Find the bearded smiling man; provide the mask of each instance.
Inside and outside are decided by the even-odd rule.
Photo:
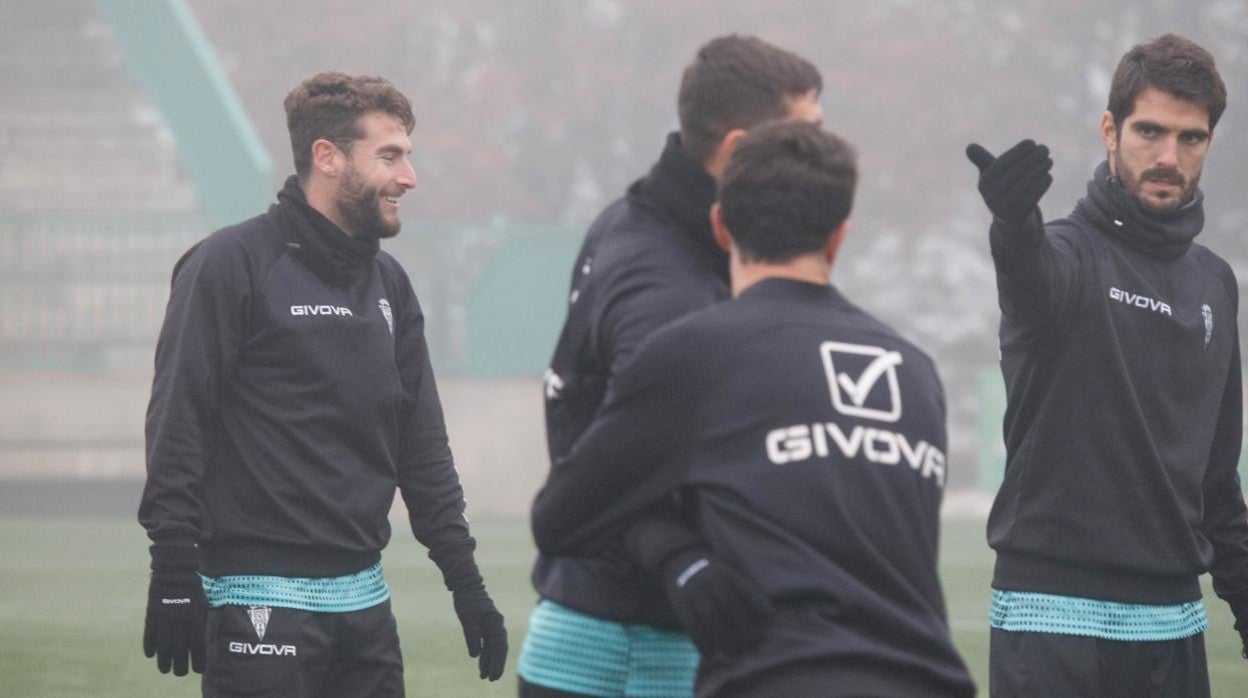
[[[1185,37],[1166,35],[1132,48],[1119,62],[1099,129],[1108,159],[1099,165],[1074,211],[1066,218],[1043,225],[1038,204],[1051,182],[1048,148],[1026,139],[997,158],[974,143],[966,152],[980,171],[978,187],[993,217],[989,235],[996,270],[1001,311],[1000,348],[1008,404],[1004,426],[1007,461],[1005,478],[988,521],[988,542],[996,552],[991,616],[990,692],[994,696],[1209,696],[1203,632],[1208,624],[1198,576],[1210,572],[1215,591],[1235,613],[1237,631],[1248,647],[1248,515],[1236,470],[1242,431],[1241,363],[1237,324],[1238,286],[1229,264],[1194,240],[1204,225],[1204,198],[1197,184],[1218,120],[1226,105],[1226,90],[1209,53]]]
[[[138,515],[151,540],[151,575],[143,644],[162,672],[203,672],[203,695],[328,696],[403,696],[404,681],[398,634],[380,561],[391,532],[388,515],[397,488],[406,503],[412,530],[441,571],[481,678],[499,679],[508,648],[504,625],[478,570],[424,335],[424,317],[406,273],[378,242],[400,232],[399,199],[418,182],[410,162],[413,115],[407,98],[385,79],[323,72],[300,84],[284,100],[296,169],[267,213],[211,234],[185,254],[174,268],[171,295],[156,351],[155,378],[147,416],[147,479]]]
[[[399,233],[400,221],[398,217],[399,197],[414,186],[416,181],[414,171],[409,173],[410,144],[401,144],[408,136],[403,126],[393,117],[379,113],[371,113],[359,118],[358,128],[369,136],[362,145],[364,150],[362,162],[357,164],[354,158],[349,158],[344,164],[336,191],[336,199],[327,202],[331,214],[336,207],[343,230],[370,231],[378,238],[391,238]]]

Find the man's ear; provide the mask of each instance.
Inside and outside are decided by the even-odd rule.
[[[331,141],[324,139],[317,139],[311,146],[313,168],[321,174],[328,177],[337,177],[340,172],[345,161],[345,157],[341,150]]]
[[[720,148],[725,162],[730,158],[737,145],[746,134],[746,130],[738,128],[729,131],[725,136]]]
[[[722,208],[719,202],[715,202],[712,206],[709,213],[710,217],[711,225],[715,241],[720,248],[724,251],[730,253],[734,243],[728,229],[723,220]]]
[[[726,134],[703,167],[714,179],[718,180],[722,174],[736,146],[745,135],[746,131],[740,128],[731,130]]]
[[[850,228],[850,220],[847,218],[829,234],[827,242],[824,249],[824,256],[830,266],[834,263],[840,248]]]
[[[1112,156],[1118,148],[1119,136],[1112,113],[1107,110],[1103,113],[1099,129],[1099,133],[1107,153],[1111,156],[1109,159],[1112,165],[1114,159]]]

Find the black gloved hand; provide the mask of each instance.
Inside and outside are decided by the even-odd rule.
[[[1223,597],[1231,608],[1235,620],[1234,628],[1240,636],[1242,645],[1241,655],[1244,659],[1248,659],[1248,591],[1234,595]]]
[[[503,617],[486,591],[482,583],[452,591],[454,608],[463,630],[469,657],[479,657],[480,678],[495,681],[501,677],[505,666],[508,650],[508,640]]]
[[[703,655],[734,657],[757,646],[762,640],[773,612],[770,600],[756,584],[714,554],[706,546],[694,546],[670,558],[664,567],[664,588],[670,604],[692,640]]]
[[[640,519],[626,532],[624,539],[628,552],[651,576],[659,578],[671,607],[698,649],[705,656],[734,656],[753,648],[762,641],[773,612],[770,601],[758,585],[717,556],[703,542],[699,533],[688,525],[669,507],[661,506]]]
[[[145,621],[143,641],[144,655],[149,658],[156,656],[159,670],[166,674],[172,669],[175,675],[184,677],[188,672],[188,656],[191,670],[201,674],[204,666],[207,601],[198,572],[198,553],[194,546],[156,544],[150,547],[152,570]]]
[[[478,658],[480,678],[495,681],[501,677],[506,663],[508,644],[503,617],[486,591],[474,557],[475,540],[469,536],[449,544],[431,549],[429,555],[442,571],[445,587],[452,592],[454,609],[462,627],[469,657]]]
[[[1034,220],[1039,223],[1038,203],[1052,182],[1051,168],[1053,163],[1047,147],[1028,139],[1020,142],[995,159],[985,148],[972,142],[966,149],[967,158],[981,171],[977,187],[989,209],[999,221],[1013,228],[1020,227],[1035,215]]]

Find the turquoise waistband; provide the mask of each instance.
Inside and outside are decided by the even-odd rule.
[[[1004,631],[1054,633],[1126,641],[1162,641],[1186,638],[1204,631],[1209,626],[1206,611],[1202,601],[1168,605],[1131,604],[1031,592],[1014,592],[993,589],[989,626]]]
[[[519,656],[517,672],[527,683],[574,694],[607,698],[688,698],[692,694],[699,658],[698,651],[687,636],[642,625],[623,624],[591,616],[543,599],[538,604],[530,618],[528,630]]]
[[[298,609],[315,612],[347,612],[360,610],[380,604],[389,598],[388,587],[384,579],[380,563],[360,572],[344,576],[324,578],[303,578],[257,575],[232,575],[213,578],[200,575],[209,605],[214,608],[227,605],[266,606]]]

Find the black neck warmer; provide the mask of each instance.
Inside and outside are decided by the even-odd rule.
[[[1131,247],[1151,256],[1163,259],[1173,259],[1182,255],[1190,248],[1192,241],[1202,230],[1204,221],[1202,192],[1197,188],[1191,200],[1171,212],[1159,213],[1149,210],[1122,186],[1117,177],[1110,175],[1107,161],[1103,161],[1097,168],[1087,186],[1087,196],[1078,203],[1077,208],[1101,231]]]
[[[702,166],[692,160],[684,149],[678,133],[672,133],[668,137],[664,150],[649,174],[635,185],[641,191],[656,200],[665,211],[675,219],[681,229],[700,250],[706,253],[722,267],[726,276],[728,256],[715,242],[710,222],[710,209],[717,197],[716,182]]]
[[[347,286],[361,274],[366,264],[379,250],[379,240],[374,237],[358,237],[349,235],[308,203],[296,176],[291,175],[277,195],[278,202],[276,209],[283,223],[294,236],[299,246],[293,251],[307,267],[321,280],[333,286]]]

